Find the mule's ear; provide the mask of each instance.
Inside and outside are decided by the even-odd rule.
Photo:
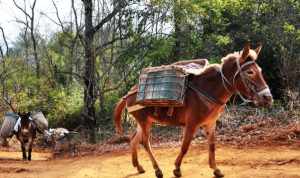
[[[256,47],[255,51],[257,55],[258,56],[262,48],[262,43],[259,43],[257,49]]]
[[[249,54],[250,48],[250,44],[251,43],[247,42],[244,47],[242,53],[240,60],[240,63],[243,63],[247,58]]]

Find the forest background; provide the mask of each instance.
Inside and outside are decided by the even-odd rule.
[[[300,68],[300,2],[296,0],[81,0],[70,0],[69,8],[61,9],[57,0],[49,0],[53,10],[51,14],[41,11],[37,7],[40,0],[13,0],[13,8],[20,13],[13,22],[19,25],[19,29],[15,29],[16,38],[8,40],[7,26],[0,24],[0,109],[1,115],[13,108],[19,111],[41,110],[48,117],[51,127],[64,127],[84,133],[91,142],[97,142],[114,134],[113,127],[112,112],[116,102],[137,82],[141,69],[145,67],[167,64],[180,60],[199,58],[207,58],[212,63],[220,63],[220,59],[228,53],[241,50],[246,41],[251,41],[253,49],[259,43],[263,43],[263,48],[260,54],[258,62],[275,98],[275,107],[291,112],[299,116]],[[51,25],[57,27],[55,32],[42,33],[41,28],[48,29],[39,22],[39,16],[43,16]],[[69,13],[68,18],[62,17],[63,12]],[[127,120],[130,125],[134,125],[131,121]]]

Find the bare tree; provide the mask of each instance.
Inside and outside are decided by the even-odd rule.
[[[16,112],[16,109],[14,105],[13,104],[12,100],[8,95],[6,85],[6,81],[10,73],[16,72],[14,71],[9,71],[7,70],[5,58],[9,57],[10,56],[10,52],[6,36],[3,28],[0,25],[0,30],[2,34],[2,38],[4,42],[5,47],[5,51],[4,52],[1,45],[0,48],[0,54],[2,65],[2,70],[0,74],[0,79],[2,87],[1,96],[2,103],[6,104],[5,105],[10,107],[13,112]]]
[[[88,131],[90,136],[90,141],[95,142],[95,129],[97,124],[95,104],[98,99],[100,102],[100,114],[103,114],[105,95],[109,92],[116,90],[123,84],[127,77],[132,71],[136,72],[143,64],[142,56],[127,68],[121,71],[122,74],[112,78],[110,77],[119,70],[115,68],[116,64],[120,63],[120,45],[125,45],[131,42],[127,39],[134,35],[141,35],[144,33],[149,32],[153,24],[161,21],[159,15],[154,20],[153,12],[150,6],[144,6],[150,9],[143,10],[139,9],[130,9],[128,1],[124,0],[119,1],[115,0],[82,0],[83,14],[83,18],[80,17],[78,9],[75,9],[74,0],[71,0],[72,15],[71,23],[65,23],[59,15],[58,8],[54,0],[51,0],[56,11],[56,18],[50,17],[45,14],[44,15],[61,28],[62,32],[67,35],[72,34],[70,38],[72,42],[67,44],[73,59],[78,58],[76,46],[80,41],[84,49],[84,61],[82,73],[79,71],[72,71],[72,68],[60,72],[67,75],[71,75],[82,80],[84,88],[84,105],[82,114],[83,124]],[[113,85],[112,81],[117,78],[121,80]],[[71,34],[69,28],[66,24],[72,27],[75,23],[75,29],[71,28]],[[51,65],[51,56],[48,57],[49,65]],[[131,48],[140,48],[137,44]],[[84,25],[85,26],[81,26],[81,18]],[[73,67],[73,61],[69,67]],[[133,23],[134,28],[129,25]],[[135,18],[134,23],[131,18]],[[134,17],[134,14],[139,14]]]
[[[83,37],[84,41],[85,65],[84,78],[84,104],[83,115],[85,123],[88,128],[90,132],[90,141],[95,143],[95,135],[96,117],[95,108],[96,94],[95,90],[96,86],[95,75],[95,64],[96,59],[95,54],[95,48],[94,41],[95,33],[99,31],[103,26],[113,19],[122,9],[128,5],[125,1],[121,0],[115,2],[114,9],[110,13],[100,20],[97,24],[93,25],[93,21],[94,1],[92,0],[82,0],[84,8],[84,33]]]
[[[36,65],[36,75],[39,79],[40,75],[40,61],[38,57],[37,46],[37,42],[35,34],[35,9],[37,0],[34,0],[32,4],[30,6],[30,12],[27,12],[26,5],[26,1],[24,0],[24,5],[23,9],[15,0],[13,0],[14,4],[25,16],[25,21],[18,19],[16,21],[24,25],[26,30],[29,29],[32,43],[34,60]]]
[[[71,17],[70,21],[63,20],[61,19],[59,11],[58,6],[55,1],[56,0],[52,0],[52,3],[55,10],[56,18],[51,17],[47,14],[42,12],[40,13],[47,18],[52,22],[58,26],[63,34],[68,40],[60,41],[60,44],[68,49],[66,69],[57,69],[51,60],[52,60],[49,54],[47,54],[48,63],[49,69],[54,72],[54,67],[55,69],[55,73],[58,73],[67,75],[66,78],[66,82],[65,80],[66,85],[71,84],[74,78],[78,78],[82,79],[80,72],[81,71],[78,71],[76,66],[78,66],[79,60],[77,59],[81,59],[81,55],[78,54],[80,44],[83,44],[82,39],[82,32],[83,28],[78,22],[77,11],[75,8],[74,0],[71,0],[71,11],[73,16],[74,14],[74,21]],[[74,25],[75,23],[75,30],[73,29]],[[47,49],[46,52],[47,53]]]
[[[2,36],[5,46],[6,50],[6,54],[9,55],[9,48],[8,44],[4,31],[4,30],[0,25],[0,31],[1,29]],[[1,55],[3,59],[4,53],[1,48]]]
[[[5,61],[4,57],[5,59],[5,54],[2,48],[2,46],[0,46],[0,53],[1,57],[0,55],[1,59],[0,57],[1,61],[0,61],[2,64],[2,70],[0,74],[1,83],[2,87],[2,93],[1,91],[2,97],[3,98],[4,98],[6,89],[6,85],[4,77],[6,73],[6,68]],[[6,48],[6,53],[8,53],[8,46],[5,35],[3,28],[0,25],[0,29],[2,33],[2,37],[4,42],[5,42]]]

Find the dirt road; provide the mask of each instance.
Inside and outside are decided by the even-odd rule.
[[[135,168],[132,167],[130,153],[125,151],[116,153],[108,153],[101,155],[88,156],[64,159],[53,159],[47,160],[50,155],[43,153],[34,153],[32,162],[24,162],[16,159],[20,157],[20,152],[19,154],[3,152],[0,153],[0,177],[3,178],[154,178],[154,172],[148,157],[144,150],[140,148],[140,163],[144,166],[146,173],[138,175]],[[217,151],[217,162],[225,177],[234,178],[300,178],[300,146],[269,146],[253,148],[236,148],[229,146],[219,145]],[[207,165],[208,157],[206,145],[193,145],[184,160],[182,166],[183,177],[188,178],[212,178],[212,172]],[[159,162],[165,178],[172,178],[173,163],[178,153],[179,148],[159,148],[154,150],[156,156]]]

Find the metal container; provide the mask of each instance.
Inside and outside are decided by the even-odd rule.
[[[137,97],[137,103],[149,106],[179,107],[184,105],[184,96],[186,88],[186,77],[185,73],[181,70],[177,69],[173,66],[163,66],[159,67],[153,67],[145,68],[142,72],[139,79],[139,83]]]
[[[13,136],[13,133],[14,127],[16,123],[19,116],[15,113],[11,112],[9,112],[5,114],[3,123],[2,124],[0,131],[0,138],[1,136],[4,140],[5,139],[9,137]]]

